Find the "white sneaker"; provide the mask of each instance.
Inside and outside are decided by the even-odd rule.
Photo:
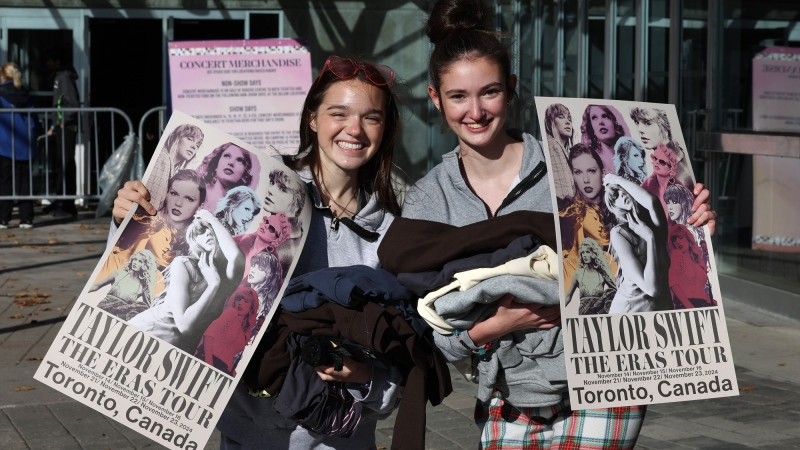
[[[8,227],[8,223],[6,222],[0,222],[0,229],[7,229]]]
[[[31,229],[35,226],[31,223],[24,222],[26,223],[21,223],[19,224],[19,228],[24,229]]]

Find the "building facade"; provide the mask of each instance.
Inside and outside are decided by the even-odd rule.
[[[538,135],[533,96],[609,98],[675,104],[696,173],[713,192],[712,203],[720,215],[714,246],[724,294],[800,320],[800,230],[773,236],[758,231],[761,222],[784,223],[784,230],[800,218],[789,196],[762,186],[777,169],[796,185],[800,172],[791,170],[800,163],[800,131],[776,133],[753,131],[752,60],[757,51],[767,46],[800,47],[800,11],[795,0],[497,0],[489,3],[496,11],[496,29],[506,34],[519,80],[514,125]],[[71,50],[85,104],[95,106],[115,106],[127,112],[135,123],[147,109],[165,104],[168,96],[166,43],[171,40],[197,40],[296,37],[308,41],[315,70],[319,70],[328,54],[365,56],[393,67],[404,81],[399,90],[405,101],[405,127],[397,161],[411,182],[423,175],[456,143],[451,134],[441,134],[440,118],[428,100],[426,64],[430,48],[422,27],[432,0],[388,0],[309,2],[285,0],[0,0],[0,60],[20,62],[28,85],[46,106],[50,96],[43,55],[50,45],[65,45]],[[758,239],[768,239],[796,245],[757,247]]]

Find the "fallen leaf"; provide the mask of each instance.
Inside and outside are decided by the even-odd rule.
[[[33,306],[50,303],[51,301],[37,298],[29,298],[25,299],[15,300],[14,303],[18,308],[30,307]]]
[[[52,239],[48,241],[48,244],[57,244],[60,242],[56,239]]]
[[[86,273],[80,272],[76,272],[76,276],[81,277],[87,276],[86,275]]]
[[[52,309],[48,307],[41,307],[36,310],[42,312],[46,311],[50,311]]]
[[[14,387],[14,391],[18,392],[29,391],[33,390],[35,388],[28,386],[21,386],[17,387]]]
[[[59,311],[63,311],[67,308],[65,307],[60,307],[56,309]]]
[[[50,297],[51,294],[49,293],[36,293],[35,292],[34,297],[39,298],[46,298]],[[37,287],[36,289],[38,289]]]
[[[89,247],[86,247],[86,251],[89,252],[94,252],[95,250],[95,248],[91,246],[87,246]]]
[[[8,316],[8,318],[15,319],[21,319],[25,317],[23,314],[18,313],[10,316]]]
[[[43,357],[41,356],[33,356],[28,358],[25,360],[32,361],[39,361],[43,360]]]
[[[77,226],[74,228],[81,230],[89,230],[94,228],[94,226],[84,225],[86,224],[82,224]]]
[[[31,295],[27,292],[23,291],[15,294],[15,298],[18,298],[27,297]]]
[[[740,385],[739,390],[743,392],[746,391],[752,391],[756,390],[756,387],[752,386],[741,386]]]
[[[76,245],[76,242],[69,242],[68,245]]]
[[[776,364],[779,366],[785,366],[785,363],[778,363],[780,364]]]

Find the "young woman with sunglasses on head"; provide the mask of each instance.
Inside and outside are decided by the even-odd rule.
[[[443,156],[443,162],[415,184],[407,194],[403,212],[404,216],[463,226],[520,210],[552,211],[549,183],[546,177],[535,181],[535,168],[545,160],[542,147],[532,135],[504,129],[510,103],[515,96],[516,76],[511,74],[509,53],[492,30],[487,9],[481,0],[440,0],[434,5],[427,27],[427,33],[435,47],[430,58],[430,97],[445,121],[458,138],[459,145],[454,151]],[[645,413],[643,407],[574,411],[570,410],[566,387],[556,393],[560,400],[550,403],[512,405],[503,398],[502,390],[510,387],[501,380],[487,388],[495,390],[491,399],[476,402],[476,421],[482,429],[481,448],[523,447],[546,448],[566,443],[577,449],[581,443],[606,448],[633,448]],[[458,336],[434,334],[437,344],[451,361],[469,359],[492,341],[513,331],[555,327],[559,325],[559,306],[547,307],[534,303],[518,303],[507,296],[500,300],[494,314]],[[696,216],[708,219],[715,215],[704,203],[708,196],[706,192],[697,203]],[[550,299],[550,304],[558,303],[558,299]]]
[[[283,157],[283,161],[306,181],[313,205],[311,223],[305,225],[307,238],[293,276],[323,268],[361,264],[375,268],[379,266],[377,248],[394,215],[400,211],[390,179],[395,140],[400,128],[400,116],[393,90],[394,72],[386,66],[358,62],[331,55],[307,95],[301,116],[300,131],[300,155]],[[221,448],[361,449],[374,448],[377,419],[386,418],[399,401],[399,371],[376,368],[346,358],[343,370],[335,372],[333,367],[317,368],[317,373],[322,380],[346,382],[350,392],[365,407],[359,424],[350,438],[345,438],[316,434],[279,415],[272,409],[273,399],[260,397],[240,383],[218,424],[222,434]],[[145,204],[146,193],[140,184],[126,185],[125,197]],[[264,204],[272,209],[273,200]]]
[[[399,209],[390,180],[395,139],[400,127],[399,113],[393,92],[394,72],[386,66],[359,63],[351,59],[330,56],[306,97],[300,121],[300,154],[296,157],[283,157],[284,163],[296,171],[308,185],[313,205],[311,222],[307,229],[307,238],[293,276],[323,268],[359,264],[378,268],[377,248],[386,229]],[[361,421],[350,438],[322,435],[307,430],[277,414],[272,408],[272,399],[257,398],[242,385],[235,392],[218,425],[222,433],[222,448],[358,449],[375,447],[375,429],[378,420],[387,416],[399,400],[398,373],[346,359],[343,370],[336,372],[333,367],[317,367],[317,373],[324,381],[345,381],[351,394],[365,406]]]

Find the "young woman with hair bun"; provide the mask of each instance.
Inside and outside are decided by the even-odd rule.
[[[542,146],[531,134],[504,128],[511,104],[516,96],[517,77],[512,73],[508,49],[492,29],[488,10],[481,0],[440,0],[434,5],[425,31],[435,47],[430,57],[428,93],[446,125],[457,135],[459,146],[443,156],[443,161],[413,186],[406,197],[402,216],[463,226],[520,210],[553,212],[548,178],[536,178],[537,167],[545,161]],[[562,384],[550,392],[530,392],[528,404],[511,404],[503,395],[510,387],[501,374],[491,386],[481,386],[481,391],[490,388],[491,398],[478,398],[475,412],[476,423],[482,428],[480,448],[549,448],[567,444],[572,448],[588,445],[599,448],[634,448],[646,409],[642,406],[574,411],[570,407],[566,385]],[[560,326],[560,307],[518,302],[508,295],[499,300],[494,314],[458,335],[434,334],[436,343],[450,361],[462,361],[472,357],[496,339],[515,331],[528,333]],[[695,219],[703,222],[716,216],[706,203],[707,191],[695,204]],[[554,298],[542,303],[558,304],[558,289],[553,289]],[[557,355],[564,365],[563,354]]]

